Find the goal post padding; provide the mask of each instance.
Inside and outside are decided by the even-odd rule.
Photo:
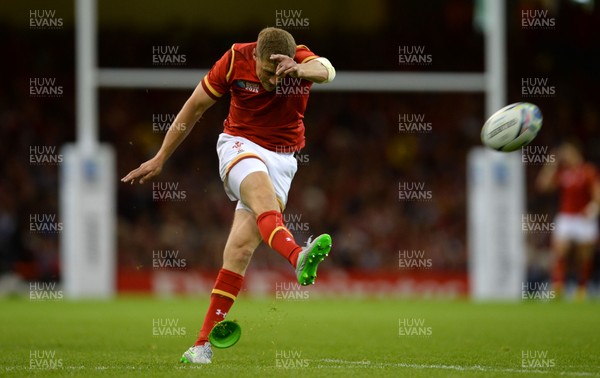
[[[85,297],[108,298],[115,294],[116,280],[116,189],[117,181],[114,149],[108,144],[99,144],[91,153],[85,153],[75,144],[65,144],[61,150],[64,160],[60,170],[60,216],[64,226],[60,238],[61,247],[60,251],[62,287],[67,298],[81,298]]]

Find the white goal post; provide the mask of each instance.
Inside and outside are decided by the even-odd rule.
[[[115,192],[118,184],[112,149],[99,143],[97,129],[98,115],[97,92],[99,88],[142,88],[193,89],[208,69],[141,69],[99,68],[96,61],[97,41],[97,0],[76,0],[77,140],[75,145],[66,147],[70,157],[65,165],[65,169],[80,169],[79,173],[64,174],[61,180],[61,214],[67,218],[60,244],[65,295],[72,297],[100,296],[109,297],[115,293],[116,217]],[[524,276],[524,262],[518,259],[524,255],[524,243],[518,222],[513,224],[514,212],[521,215],[523,206],[524,180],[511,181],[512,190],[476,195],[476,191],[489,191],[490,185],[479,186],[469,180],[470,197],[484,200],[469,200],[469,234],[471,293],[477,299],[517,299]],[[485,73],[464,73],[442,72],[423,73],[340,71],[332,83],[312,86],[314,91],[359,92],[479,92],[486,95],[486,116],[505,105],[505,0],[485,0],[486,27],[485,50]],[[486,161],[492,164],[504,164],[511,177],[523,177],[523,164],[513,164],[518,154],[495,155],[490,151],[480,149],[470,161]],[[95,182],[98,186],[91,190],[92,181],[83,182],[90,159],[96,164],[96,174],[104,180],[110,180],[110,184]],[[511,252],[495,247],[484,237],[492,232],[500,232],[499,240],[511,240]],[[510,213],[492,213],[499,203],[506,203],[514,195],[520,196]],[[97,234],[82,231],[82,220],[96,218]],[[514,271],[512,275],[497,273],[499,263],[505,264],[507,258],[513,259],[509,265]],[[93,201],[96,206],[85,206]]]
[[[436,92],[486,92],[486,76],[481,73],[454,73],[450,72],[434,73],[411,73],[371,71],[341,71],[336,74],[335,80],[325,85],[313,85],[310,91],[391,92],[413,92],[417,91]],[[103,68],[98,70],[98,85],[102,87],[125,88],[191,89],[195,87],[199,81],[209,70],[206,69],[125,69]]]

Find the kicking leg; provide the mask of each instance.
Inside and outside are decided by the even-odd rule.
[[[248,206],[256,215],[256,223],[263,241],[270,247],[280,254],[294,266],[296,265],[297,258],[302,249],[295,241],[293,236],[284,224],[282,215],[272,183],[267,173],[263,172],[255,172],[248,175],[242,182],[240,186],[240,191],[242,202]]]
[[[284,223],[282,213],[278,210],[282,207],[278,201],[271,180],[266,172],[254,172],[245,177],[240,186],[240,192],[242,200],[257,216],[256,221],[261,236],[265,243],[289,261],[296,270],[297,279],[301,285],[308,285],[314,283],[317,268],[319,264],[328,254],[331,248],[331,236],[324,234],[319,236],[304,248],[300,247],[295,241],[293,236]]]

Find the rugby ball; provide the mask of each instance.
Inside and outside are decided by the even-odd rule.
[[[541,111],[535,104],[523,102],[519,102],[507,106],[499,110],[491,116],[485,123],[481,131],[481,140],[484,145],[495,150],[506,152],[514,151],[528,144],[535,138],[542,126],[543,119]]]

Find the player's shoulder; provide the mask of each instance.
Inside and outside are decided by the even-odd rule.
[[[297,62],[302,63],[306,62],[319,57],[319,56],[314,53],[305,45],[301,44],[296,46],[296,52],[295,57],[294,57]]]
[[[228,52],[229,54],[229,59],[230,71],[233,66],[239,67],[243,67],[247,66],[247,64],[252,62],[253,58],[253,52],[256,46],[256,42],[251,43],[233,43]]]
[[[302,44],[298,45],[296,45],[296,52],[301,51],[310,51],[310,50],[306,45]]]
[[[231,47],[231,51],[244,57],[252,57],[252,54],[256,46],[256,42],[251,42],[249,43],[234,43]]]

